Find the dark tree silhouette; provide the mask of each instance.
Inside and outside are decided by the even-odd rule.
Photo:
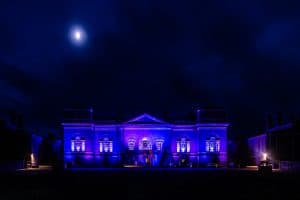
[[[42,143],[40,144],[40,148],[39,159],[40,157],[39,163],[41,164],[50,165],[54,165],[56,160],[56,156],[54,152],[53,145],[55,141],[55,138],[53,133],[48,133],[47,137],[43,139]]]

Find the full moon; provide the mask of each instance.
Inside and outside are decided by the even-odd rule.
[[[81,32],[79,31],[77,31],[73,34],[75,34],[75,38],[76,40],[80,40],[81,38]]]
[[[86,41],[87,37],[87,35],[83,28],[79,26],[73,26],[70,30],[70,38],[72,42],[73,43],[77,45],[81,45]]]

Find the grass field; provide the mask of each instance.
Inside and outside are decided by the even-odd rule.
[[[300,199],[300,173],[287,173],[277,172],[267,175],[260,174],[256,171],[250,170],[229,170],[207,169],[145,169],[109,169],[104,170],[92,170],[82,171],[76,170],[60,172],[44,171],[23,171],[0,174],[1,183],[0,200],[13,199],[80,199],[82,200],[89,199],[189,199],[262,199]]]

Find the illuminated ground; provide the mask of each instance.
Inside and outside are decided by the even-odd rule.
[[[300,173],[285,173],[277,172],[267,176],[262,175],[253,170],[219,170],[199,169],[195,170],[177,169],[170,170],[148,169],[137,169],[107,170],[96,171],[92,170],[86,171],[80,171],[76,170],[65,172],[52,172],[48,170],[27,170],[9,174],[5,173],[1,174],[0,177],[2,183],[0,195],[0,200],[9,199],[82,199],[134,199],[205,199],[221,199],[273,199],[300,199],[300,193],[299,186],[300,178]]]

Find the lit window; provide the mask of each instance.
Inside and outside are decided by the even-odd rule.
[[[185,138],[181,138],[181,140],[177,140],[176,143],[176,152],[179,152],[186,153],[190,152],[190,146],[191,148],[190,143],[190,141]]]
[[[73,152],[75,149],[75,143],[73,139],[71,142],[71,151]]]
[[[133,138],[129,138],[128,141],[128,149],[130,150],[134,150],[135,148],[135,144],[136,140]]]
[[[99,151],[101,152],[105,152],[105,153],[109,152],[113,152],[113,144],[112,140],[108,139],[109,138],[104,138],[104,139],[99,141]]]
[[[103,152],[103,142],[100,141],[99,144],[99,151],[102,152]]]
[[[82,142],[81,145],[81,150],[84,151],[85,151],[85,142]]]
[[[218,153],[220,150],[220,140],[216,140],[216,148],[215,148]]]
[[[215,138],[216,137],[212,137],[207,140],[206,141],[206,152],[219,152],[220,150],[220,140]]]
[[[77,136],[76,138],[71,140],[71,150],[72,152],[76,151],[77,152],[84,152],[85,150],[85,141],[84,139]]]
[[[113,146],[112,141],[109,141],[109,146],[108,144],[109,148],[109,152],[113,152]]]
[[[209,152],[209,140],[206,140],[206,146],[205,144],[206,150],[206,152]]]
[[[215,147],[214,149],[215,145],[215,144],[211,142],[210,141],[209,151],[211,152],[215,152]]]
[[[177,153],[180,152],[180,141],[176,141],[176,151]]]
[[[190,152],[190,141],[187,141],[187,145],[186,148],[187,146],[186,151],[189,152]]]
[[[156,149],[157,151],[161,151],[162,149],[162,147],[164,140],[160,139],[157,139],[156,142]]]
[[[186,152],[186,142],[185,141],[181,141],[181,152]]]
[[[152,150],[152,145],[150,141],[146,138],[143,138],[140,142],[139,146],[139,150]]]

